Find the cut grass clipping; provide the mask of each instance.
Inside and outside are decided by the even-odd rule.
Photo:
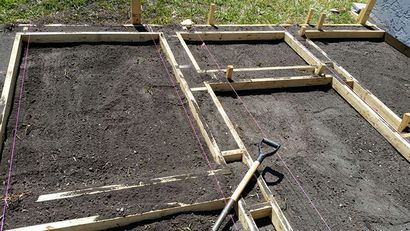
[[[210,2],[215,3],[217,7],[216,16],[216,24],[265,24],[288,23],[299,23],[303,22],[309,9],[314,7],[316,11],[312,22],[316,21],[321,12],[326,12],[328,16],[325,23],[354,23],[349,11],[353,1],[349,0],[277,0],[273,1],[269,0],[223,0],[209,1],[187,0],[155,0],[149,1],[142,1],[143,7],[143,22],[153,24],[173,24],[181,22],[182,20],[190,18],[196,23],[205,23]],[[2,0],[0,3],[0,24],[23,23],[69,23],[106,24],[120,24],[129,23],[130,0],[109,0],[105,1],[75,0],[68,0],[64,1],[56,0]],[[357,0],[354,2],[365,2],[365,0]]]

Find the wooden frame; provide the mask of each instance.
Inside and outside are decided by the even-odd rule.
[[[188,105],[199,128],[201,133],[204,137],[206,142],[210,149],[215,162],[226,165],[226,162],[237,161],[243,161],[249,168],[252,164],[252,160],[243,143],[240,139],[235,130],[229,129],[240,149],[230,150],[221,152],[214,137],[208,131],[210,130],[207,124],[202,122],[199,111],[199,107],[182,73],[168,44],[163,36],[159,38],[165,41],[161,43],[166,52],[167,58],[172,65],[174,73],[184,93],[188,100]],[[293,230],[290,225],[273,196],[272,193],[264,180],[258,177],[257,183],[260,188],[264,198],[267,201],[271,204],[272,210],[271,218],[275,225],[275,226],[278,231],[291,231]],[[243,199],[240,199],[236,208],[239,219],[243,226],[249,228],[249,230],[253,230],[257,229],[256,225],[252,217],[245,207],[245,203]],[[233,125],[229,122],[229,118],[223,117],[228,127],[231,128]],[[209,90],[209,86],[206,86],[205,90]],[[215,99],[216,95],[212,98]]]
[[[27,42],[30,38],[30,43],[63,43],[86,42],[145,42],[159,39],[161,33],[152,33],[146,32],[142,33],[138,32],[32,32],[28,33],[16,33],[9,64],[0,100],[1,115],[0,118],[0,150],[2,149],[4,141],[7,123],[11,108],[20,61],[22,53],[23,42]]]
[[[410,137],[410,133],[402,133],[403,129],[399,129],[402,127],[403,118],[401,118],[397,115],[380,100],[367,89],[360,84],[358,80],[342,67],[338,65],[333,61],[331,59],[325,51],[324,51],[311,40],[307,38],[307,42],[313,46],[328,59],[331,63],[332,67],[335,71],[346,79],[346,81],[352,90],[354,92],[370,107],[378,114],[396,131],[400,133],[403,138]],[[409,48],[403,45],[398,41],[386,33],[384,35],[384,41],[390,45],[391,42],[393,47],[409,57]],[[409,158],[405,156],[407,160]]]
[[[162,33],[156,32],[31,32],[27,33],[17,33],[15,39],[0,102],[1,112],[0,124],[1,146],[4,142],[6,128],[11,109],[17,78],[20,61],[22,54],[23,42],[38,43],[78,43],[85,42],[89,43],[108,42],[144,42],[158,40],[161,47],[171,64],[175,73],[179,73],[176,63],[168,44]],[[167,216],[184,212],[198,212],[219,210],[224,207],[224,198],[212,201],[207,201],[188,205],[177,202],[169,204],[174,207],[121,217],[116,217],[108,219],[100,219],[96,216],[82,218],[19,228],[14,230],[76,230],[80,229],[85,230],[98,230],[118,227],[141,221],[156,219]],[[214,145],[215,141],[210,138],[200,121],[199,115],[195,106],[196,101],[190,101],[189,105],[192,113],[197,120],[200,130],[212,153],[216,157],[219,151]],[[61,195],[45,195],[40,201],[60,199]],[[187,86],[181,75],[176,77],[182,89],[186,89]],[[170,181],[181,180],[191,177],[190,176],[172,176]],[[97,189],[96,192],[100,192],[106,190],[120,190],[123,188],[112,187],[108,188]],[[159,182],[166,182],[168,179],[153,179],[148,184],[156,184]],[[183,90],[188,98],[193,94]],[[212,171],[208,174],[217,174],[218,171]],[[78,195],[73,196],[81,196],[82,192],[80,191]]]
[[[405,138],[406,135],[401,134],[397,129],[400,125],[402,120],[366,89],[360,86],[358,82],[346,72],[345,74],[351,86],[343,81],[330,75],[323,77],[312,77],[308,76],[290,77],[277,78],[255,79],[239,81],[232,83],[207,83],[206,86],[212,98],[216,97],[214,91],[232,91],[233,87],[236,91],[245,90],[270,89],[279,88],[286,88],[308,86],[314,86],[327,85],[331,84],[332,88],[354,108],[394,147],[399,151],[400,154],[410,162],[410,144]],[[214,99],[215,104],[218,108],[223,117],[226,117],[227,123],[230,130],[235,130],[229,119],[218,100]],[[234,139],[240,139],[237,133],[233,131]],[[337,70],[341,73],[344,69],[338,66]]]
[[[180,42],[198,73],[212,73],[225,71],[224,69],[214,70],[216,69],[206,70],[201,69],[185,41],[228,41],[239,41],[254,40],[258,41],[277,40],[282,40],[286,43],[309,65],[299,66],[284,66],[253,68],[235,68],[234,72],[264,71],[281,70],[292,70],[317,71],[321,62],[316,58],[298,41],[289,33],[284,31],[251,31],[245,32],[229,31],[227,32],[177,32],[177,36]]]
[[[313,39],[367,39],[380,38],[384,38],[385,32],[386,31],[380,30],[321,30],[323,31],[317,30],[305,30],[304,35],[306,38]]]

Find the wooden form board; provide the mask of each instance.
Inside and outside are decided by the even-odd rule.
[[[172,215],[187,212],[203,212],[221,210],[225,205],[224,198],[215,200],[192,204],[170,203],[170,208],[152,211],[136,214],[106,219],[102,219],[98,216],[93,216],[76,219],[62,221],[19,228],[10,230],[11,231],[27,231],[50,230],[61,231],[84,230],[90,231],[99,230],[103,230],[120,227],[142,221],[153,220]]]
[[[401,119],[399,118],[378,99],[368,91],[359,85],[357,81],[353,82],[353,88],[339,79],[329,75],[325,77],[310,77],[306,76],[263,79],[256,79],[246,80],[235,83],[229,83],[225,82],[221,83],[211,83],[207,85],[211,88],[213,92],[218,91],[233,91],[232,88],[237,91],[242,90],[251,90],[264,89],[283,88],[307,86],[331,85],[333,89],[364,117],[389,143],[399,151],[400,154],[410,162],[410,144],[390,123],[397,125],[401,123]],[[237,132],[235,136],[239,136]]]
[[[255,41],[282,40],[286,43],[300,56],[310,65],[302,66],[279,66],[275,67],[253,68],[234,68],[234,72],[260,71],[279,70],[290,70],[288,69],[315,71],[319,67],[320,61],[316,58],[298,41],[290,33],[283,31],[249,31],[245,32],[231,31],[227,31],[223,32],[177,32],[177,36],[180,42],[198,73],[210,73],[221,72],[225,70],[202,70],[186,43],[186,41],[206,42],[207,41],[243,41],[250,40]]]
[[[384,38],[385,32],[386,31],[380,30],[306,30],[304,33],[305,36],[310,39],[369,39]]]

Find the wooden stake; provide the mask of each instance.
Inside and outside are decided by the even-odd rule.
[[[310,8],[307,16],[305,22],[305,24],[310,24],[310,22],[312,18],[315,11],[313,8]]]
[[[322,63],[320,63],[316,69],[315,72],[316,75],[321,75],[323,72],[326,65],[325,65]]]
[[[216,8],[215,4],[211,3],[213,4],[210,4],[208,16],[208,21],[206,22],[210,25],[215,25],[214,20],[215,8]]]
[[[325,13],[322,13],[320,16],[317,24],[316,27],[317,30],[321,30],[322,27],[324,23],[326,15]]]
[[[405,113],[403,116],[403,117],[399,126],[398,127],[398,132],[402,132],[408,125],[410,122],[410,113]]]
[[[299,36],[303,37],[305,34],[307,27],[305,26],[301,26],[300,30],[298,32]]]
[[[361,11],[358,18],[358,23],[364,25],[365,25],[367,21],[374,6],[375,6],[376,0],[368,0],[365,8],[361,10]]]
[[[228,65],[227,67],[226,74],[227,75],[225,75],[228,81],[232,82],[233,69],[233,65]]]
[[[136,24],[141,24],[141,0],[131,0],[131,23],[135,25]]]

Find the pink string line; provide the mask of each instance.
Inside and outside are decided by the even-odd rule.
[[[305,189],[297,179],[284,160],[279,153],[275,154],[277,155],[298,186],[311,205],[325,225],[328,230],[331,231],[330,227],[315,205]],[[255,118],[249,110],[245,103],[234,88],[232,84],[228,81],[225,81],[228,83],[238,99],[239,99],[241,103],[256,125],[263,135],[266,138],[266,134]],[[201,37],[199,33],[197,33],[198,38],[201,40],[202,44],[201,43],[201,48],[205,48],[210,56],[213,60],[215,64],[216,64],[219,71],[217,72],[223,74],[222,70],[214,55],[211,52],[204,41]]]
[[[175,90],[178,99],[185,113],[187,118],[188,118],[189,124],[193,132],[204,158],[205,159],[210,170],[214,170],[214,169],[207,155],[202,143],[196,130],[194,124],[186,107],[182,99],[183,98],[179,92],[179,90],[173,78],[170,73],[163,56],[157,43],[152,35],[151,36],[153,41],[160,58],[161,62],[163,65],[166,71],[170,81]],[[224,199],[225,204],[227,203],[227,199],[221,187],[221,184],[217,178],[216,175],[213,175],[214,180],[220,192]],[[239,230],[239,228],[235,222],[233,216],[229,215],[232,222],[234,226],[237,231]],[[148,29],[149,27],[150,32],[154,32],[151,26],[147,25]]]
[[[7,199],[8,201],[9,192],[11,185],[12,172],[14,159],[16,154],[16,147],[17,135],[19,124],[20,111],[24,89],[24,82],[27,75],[27,63],[29,51],[30,38],[29,34],[25,55],[24,66],[24,68],[22,76],[20,83],[18,103],[17,110],[15,126],[13,130],[13,136],[11,153],[9,161],[9,165],[7,177],[6,186],[3,199],[4,201],[4,205],[2,211],[1,223],[0,227],[0,231],[4,230],[5,223],[7,212],[8,204]]]

